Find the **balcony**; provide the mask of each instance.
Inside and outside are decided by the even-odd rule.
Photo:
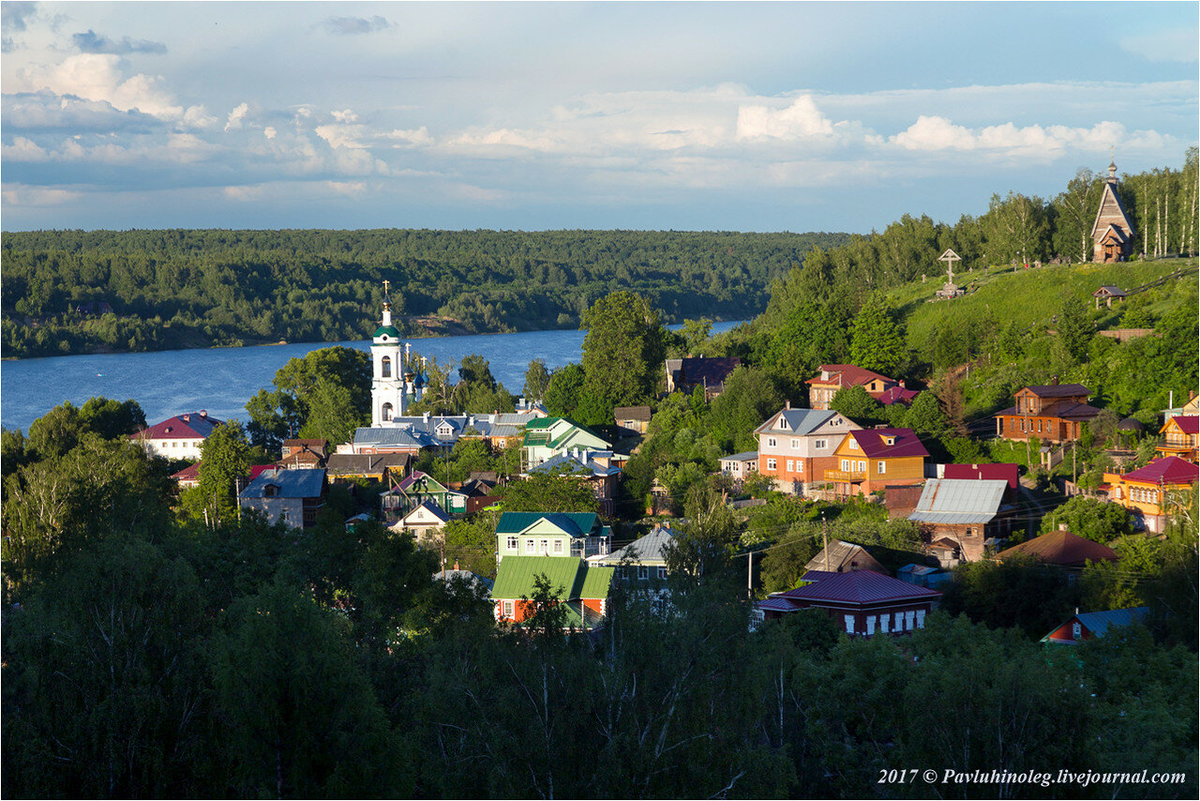
[[[570,555],[574,557],[583,558],[600,555],[607,555],[610,551],[610,542],[608,536],[588,536],[580,538],[572,538],[570,545]]]
[[[824,481],[847,482],[859,482],[867,480],[867,471],[862,471],[824,470]]]

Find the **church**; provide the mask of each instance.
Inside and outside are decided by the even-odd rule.
[[[1093,261],[1103,263],[1125,261],[1133,252],[1133,240],[1135,232],[1116,192],[1117,184],[1115,158],[1109,165],[1109,175],[1105,182],[1101,201],[1091,233],[1094,245]]]
[[[371,346],[372,362],[372,427],[394,425],[393,420],[405,417],[410,403],[415,403],[421,399],[426,383],[425,377],[408,362],[409,346],[401,343],[401,332],[392,324],[391,305],[387,292],[389,282],[384,280],[385,291],[381,323],[374,333]]]

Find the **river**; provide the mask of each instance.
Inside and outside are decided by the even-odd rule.
[[[100,354],[28,359],[0,362],[0,422],[6,428],[27,430],[33,420],[66,400],[78,406],[95,395],[122,401],[132,398],[140,403],[151,425],[173,415],[203,409],[216,418],[248,420],[244,405],[259,389],[270,387],[275,372],[291,358],[300,357],[313,350],[340,345],[368,351],[371,342],[365,340],[334,343],[305,343],[270,346],[179,350],[144,353]],[[580,359],[584,331],[559,330],[549,331],[411,339],[413,351],[442,362],[452,359],[459,363],[465,355],[479,354],[489,361],[492,375],[512,393],[520,395],[529,361],[541,357],[550,370]],[[712,333],[725,331],[742,321],[715,322]]]

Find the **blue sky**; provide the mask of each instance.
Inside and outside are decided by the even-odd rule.
[[[5,230],[45,228],[278,227],[506,229],[600,228],[775,231],[871,231],[910,212],[948,221],[985,211],[990,194],[1014,191],[1052,198],[1081,167],[1104,171],[1114,147],[1121,172],[1181,166],[1185,149],[1200,140],[1200,5],[1194,2],[1010,3],[34,3],[5,1],[3,8],[0,223]]]

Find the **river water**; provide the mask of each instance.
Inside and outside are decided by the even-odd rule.
[[[275,372],[291,358],[300,357],[315,349],[340,345],[369,351],[370,340],[348,342],[165,351],[149,353],[100,354],[30,359],[0,362],[0,423],[6,428],[27,430],[31,422],[65,400],[78,406],[95,395],[122,401],[132,398],[140,403],[151,425],[176,414],[204,409],[216,418],[248,420],[244,405],[261,388],[270,388]],[[584,331],[549,331],[411,339],[413,351],[442,362],[452,359],[458,364],[466,355],[479,354],[489,361],[492,375],[514,394],[520,394],[530,360],[541,357],[550,370],[580,359]],[[713,325],[713,334],[727,330],[741,321],[726,321]]]

